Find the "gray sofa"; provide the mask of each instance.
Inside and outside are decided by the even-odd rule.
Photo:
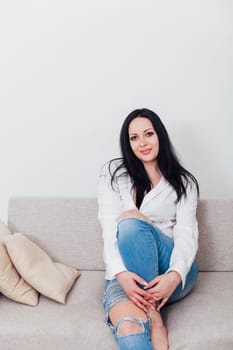
[[[102,298],[104,286],[104,265],[102,259],[102,241],[101,232],[97,219],[97,204],[96,199],[78,198],[69,199],[59,198],[55,199],[37,198],[11,198],[9,205],[9,227],[12,232],[20,232],[25,234],[44,249],[54,260],[79,268],[82,273],[68,296],[65,306],[41,296],[38,307],[32,307],[14,302],[0,294],[0,350],[96,350],[112,350],[117,349],[114,339],[109,328],[103,323],[104,315],[102,304]],[[169,330],[170,350],[233,350],[233,200],[200,200],[198,207],[198,215],[200,235],[199,243],[200,247],[197,258],[201,272],[193,292],[183,300],[175,304],[168,306],[163,309],[164,318]]]

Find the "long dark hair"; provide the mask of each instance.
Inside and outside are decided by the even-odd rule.
[[[149,109],[143,108],[141,109],[137,109],[133,111],[128,115],[123,123],[120,134],[120,145],[122,157],[113,159],[109,162],[109,170],[111,174],[111,184],[113,185],[115,179],[119,176],[129,175],[136,190],[136,206],[139,208],[142,202],[144,195],[150,191],[152,187],[152,184],[141,160],[136,157],[131,149],[128,132],[131,121],[137,117],[146,118],[150,120],[158,137],[159,143],[159,151],[157,159],[158,166],[162,174],[174,189],[177,195],[177,203],[183,195],[186,196],[187,183],[188,184],[192,185],[192,181],[196,186],[198,195],[199,195],[199,186],[195,177],[187,170],[181,166],[169,137],[166,129],[158,115]],[[112,173],[111,171],[111,164],[116,161],[120,161]],[[124,172],[119,171],[124,169]]]

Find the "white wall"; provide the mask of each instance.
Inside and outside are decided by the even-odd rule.
[[[14,0],[0,2],[0,151],[1,161],[0,184],[0,217],[6,219],[9,196],[95,196],[100,166],[106,160],[118,155],[118,135],[122,121],[131,110],[140,107],[151,108],[161,116],[184,165],[196,175],[200,183],[202,198],[233,198],[233,137],[233,2],[229,0],[180,0],[176,1],[102,0],[61,0],[19,1]]]

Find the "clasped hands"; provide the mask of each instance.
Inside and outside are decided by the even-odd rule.
[[[132,302],[141,309],[147,312],[148,308],[155,309],[158,311],[165,305],[169,298],[172,294],[181,281],[181,278],[178,272],[172,270],[165,274],[160,275],[155,278],[149,282],[144,281],[141,277],[134,273],[129,271],[123,271],[117,274],[116,277],[118,281]],[[142,214],[137,210],[129,210],[122,213],[117,219],[118,221],[127,218],[135,218],[142,219],[146,221],[150,222],[149,218]],[[138,284],[144,286],[144,289],[140,288]]]
[[[153,309],[159,311],[166,303],[173,292],[179,284],[181,280],[180,275],[175,271],[171,271],[165,274],[160,275],[155,278],[148,283],[135,273],[128,271],[123,271],[115,275],[118,281],[132,302],[141,309],[147,312],[148,308]],[[143,285],[144,289],[140,288],[137,284]]]

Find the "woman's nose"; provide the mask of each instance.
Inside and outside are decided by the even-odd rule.
[[[140,138],[140,146],[145,146],[146,145],[146,141],[143,137],[141,140]]]

